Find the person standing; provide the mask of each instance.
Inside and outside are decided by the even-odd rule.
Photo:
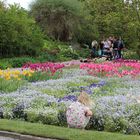
[[[118,54],[118,43],[119,39],[115,38],[114,40],[113,47],[113,59],[117,59],[119,57]]]
[[[101,52],[100,56],[102,57],[103,55],[104,44],[104,40],[102,40],[99,45],[99,48]]]
[[[122,58],[122,49],[124,48],[124,44],[122,38],[121,40],[121,36],[118,41],[118,57],[119,59]]]
[[[98,43],[95,39],[93,42],[92,40],[91,47],[91,57],[94,58],[97,56],[96,54]]]

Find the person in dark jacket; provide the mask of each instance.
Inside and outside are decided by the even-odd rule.
[[[124,48],[124,44],[122,38],[121,40],[121,36],[118,41],[118,58],[122,58],[122,49]]]

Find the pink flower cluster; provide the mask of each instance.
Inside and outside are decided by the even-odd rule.
[[[64,67],[64,64],[56,63],[48,62],[44,62],[46,63],[38,63],[32,64],[34,63],[29,63],[25,64],[22,68],[24,69],[25,68],[30,68],[31,70],[38,71],[47,72],[51,72],[53,74]]]
[[[99,76],[105,76],[110,77],[115,76],[122,77],[128,75],[133,76],[131,77],[136,77],[134,76],[140,75],[140,62],[136,61],[115,61],[117,62],[113,61],[115,62],[107,62],[99,64],[91,63],[87,64],[89,63],[84,63],[80,65],[81,70],[82,69],[86,69],[90,75]]]

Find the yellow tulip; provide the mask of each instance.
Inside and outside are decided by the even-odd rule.
[[[0,76],[4,75],[3,74],[3,71],[1,69],[0,71]]]
[[[9,80],[12,79],[8,76],[4,78],[7,80]]]

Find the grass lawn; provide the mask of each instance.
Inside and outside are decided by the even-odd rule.
[[[35,123],[24,122],[22,121],[10,120],[0,119],[0,130],[3,130],[15,132],[19,133],[32,135],[37,136],[53,138],[55,138],[67,140],[140,140],[140,136],[128,135],[119,134],[115,133],[101,132],[85,130],[72,129],[55,126],[39,124]]]

